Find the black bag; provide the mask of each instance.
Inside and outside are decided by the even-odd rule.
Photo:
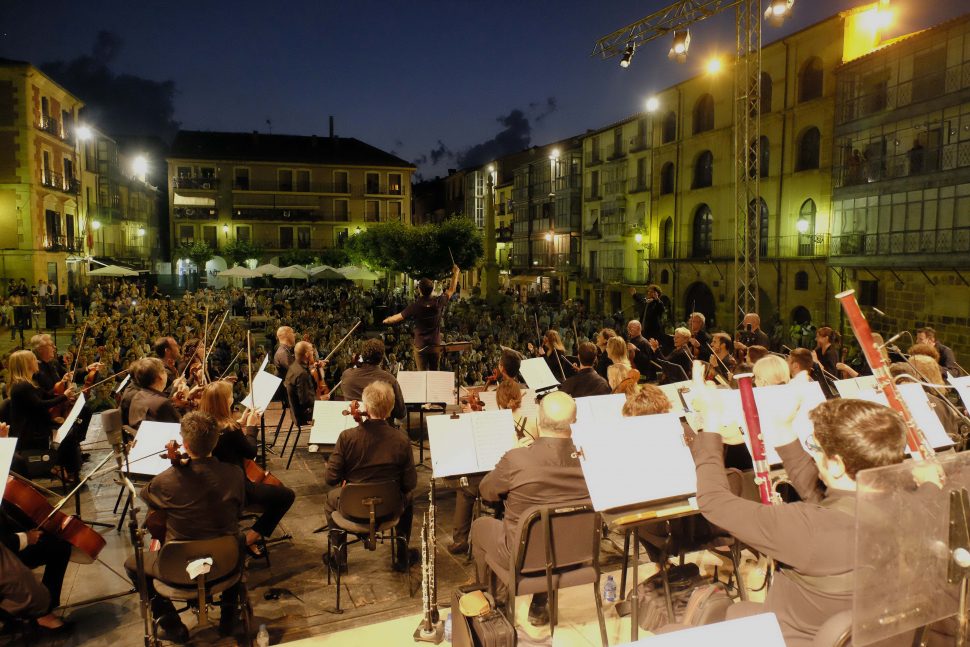
[[[654,631],[664,625],[676,622],[683,617],[691,596],[695,588],[707,583],[707,579],[701,575],[696,564],[688,563],[681,566],[669,567],[668,574],[674,617],[669,617],[660,571],[638,585],[638,624],[644,631]]]
[[[47,477],[49,478],[54,465],[54,451],[48,448],[43,449],[24,449],[17,452],[18,458],[22,460],[21,466],[26,472],[23,476],[32,479]]]
[[[463,616],[459,610],[459,600],[463,594],[478,590],[485,591],[486,586],[478,584],[458,587],[454,590],[451,609],[452,617],[452,647],[513,647],[516,643],[516,634],[514,628],[507,618],[499,611],[494,609],[482,616],[471,618]]]

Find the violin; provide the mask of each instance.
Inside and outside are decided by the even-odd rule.
[[[244,469],[247,479],[254,484],[263,484],[278,487],[283,487],[282,481],[268,471],[259,466],[256,462],[251,459],[246,458],[244,461]]]
[[[365,418],[371,417],[366,411],[362,411],[360,407],[360,403],[357,399],[350,402],[349,408],[342,411],[343,415],[351,415],[357,424],[362,424]]]
[[[316,385],[316,395],[317,399],[322,399],[329,395],[331,391],[328,386],[325,379],[323,361],[316,361],[309,367],[309,371]]]
[[[467,406],[467,410],[473,412],[479,412],[484,410],[484,405],[479,396],[479,391],[474,391],[468,390],[468,396],[463,400],[463,404]]]
[[[53,507],[42,494],[27,481],[10,475],[2,499],[18,509],[45,533],[67,542],[77,549],[72,556],[72,560],[83,563],[91,563],[95,561],[106,544],[105,539],[77,517],[66,515]]]
[[[636,386],[639,381],[641,374],[637,369],[631,368],[621,382],[613,390],[613,394],[626,393]]]
[[[178,467],[188,465],[191,459],[188,454],[180,451],[181,446],[176,440],[172,439],[166,444],[164,453],[159,454],[160,457],[168,459],[172,465]]]

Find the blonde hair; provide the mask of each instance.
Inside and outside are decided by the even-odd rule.
[[[783,384],[789,383],[791,377],[790,368],[786,361],[776,355],[768,355],[758,360],[753,367],[754,382],[756,386],[763,386]]]
[[[199,410],[210,415],[215,420],[217,425],[222,425],[233,422],[230,401],[232,393],[232,387],[229,382],[222,380],[217,380],[207,385],[204,389],[201,396],[199,404]]]
[[[670,412],[671,404],[665,393],[659,387],[649,384],[642,384],[638,389],[635,385],[628,395],[622,409],[622,416],[629,417],[665,413]]]
[[[545,346],[547,346],[551,351],[553,349],[565,352],[565,348],[557,331],[549,329],[546,333],[543,340]]]
[[[519,383],[512,379],[505,379],[500,383],[496,393],[496,403],[500,409],[508,409],[514,411],[520,408],[522,401],[522,393]]]
[[[931,383],[941,385],[945,384],[939,364],[931,357],[927,355],[911,355],[910,362],[919,374],[917,377]]]
[[[627,343],[622,337],[616,336],[609,339],[606,350],[609,358],[615,363],[621,363],[629,366],[630,362],[627,351]]]
[[[38,360],[33,352],[28,350],[19,350],[10,355],[8,362],[8,369],[10,377],[10,384],[13,385],[22,381],[36,385],[33,379],[33,369]]]

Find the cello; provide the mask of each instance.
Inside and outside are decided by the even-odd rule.
[[[76,550],[72,551],[72,561],[80,563],[91,563],[95,561],[106,544],[105,539],[77,517],[66,515],[51,505],[43,495],[27,480],[13,474],[8,477],[2,500],[16,508],[34,523],[38,529],[49,535],[67,542]]]

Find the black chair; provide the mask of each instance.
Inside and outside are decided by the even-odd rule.
[[[297,432],[296,437],[292,446],[290,455],[285,468],[289,469],[294,455],[297,448],[304,429],[305,425],[301,424],[296,414],[296,410],[293,405],[289,392],[287,392],[287,399],[289,406],[291,417],[291,423],[286,435],[280,454],[281,459],[285,455],[285,451],[294,427],[295,427]]]
[[[336,527],[329,528],[326,554],[324,558],[327,568],[327,583],[331,583],[331,575],[335,570],[336,588],[336,604],[334,612],[342,613],[340,606],[340,583],[343,566],[340,556],[346,553],[346,547],[354,543],[362,543],[367,550],[375,551],[378,539],[383,543],[386,534],[392,548],[392,564],[396,564],[394,545],[400,543],[399,555],[403,556],[409,595],[413,597],[407,539],[397,534],[396,527],[405,508],[406,502],[398,481],[383,481],[370,483],[348,483],[342,487],[338,508],[331,516]],[[340,538],[334,545],[332,532]],[[347,535],[354,535],[355,539],[348,542]]]
[[[550,619],[550,628],[553,633],[558,620],[558,589],[591,583],[595,602],[603,647],[608,645],[605,622],[599,588],[600,578],[599,554],[602,524],[600,515],[587,504],[564,504],[559,506],[537,506],[526,511],[519,526],[519,533],[513,545],[518,545],[508,563],[503,564],[491,556],[486,557],[489,589],[494,594],[496,576],[508,587],[507,611],[510,622],[515,626],[515,596],[548,592],[547,606]]]
[[[158,575],[153,582],[157,594],[174,601],[185,602],[186,606],[179,611],[194,607],[198,612],[199,626],[208,625],[208,605],[232,586],[238,586],[239,592],[236,611],[242,614],[245,636],[244,645],[252,646],[252,611],[245,583],[245,566],[239,537],[232,535],[205,540],[169,541],[163,545],[158,556]],[[192,579],[185,568],[193,561],[210,557],[213,562],[208,572]],[[157,618],[153,628],[153,636],[157,643]]]

